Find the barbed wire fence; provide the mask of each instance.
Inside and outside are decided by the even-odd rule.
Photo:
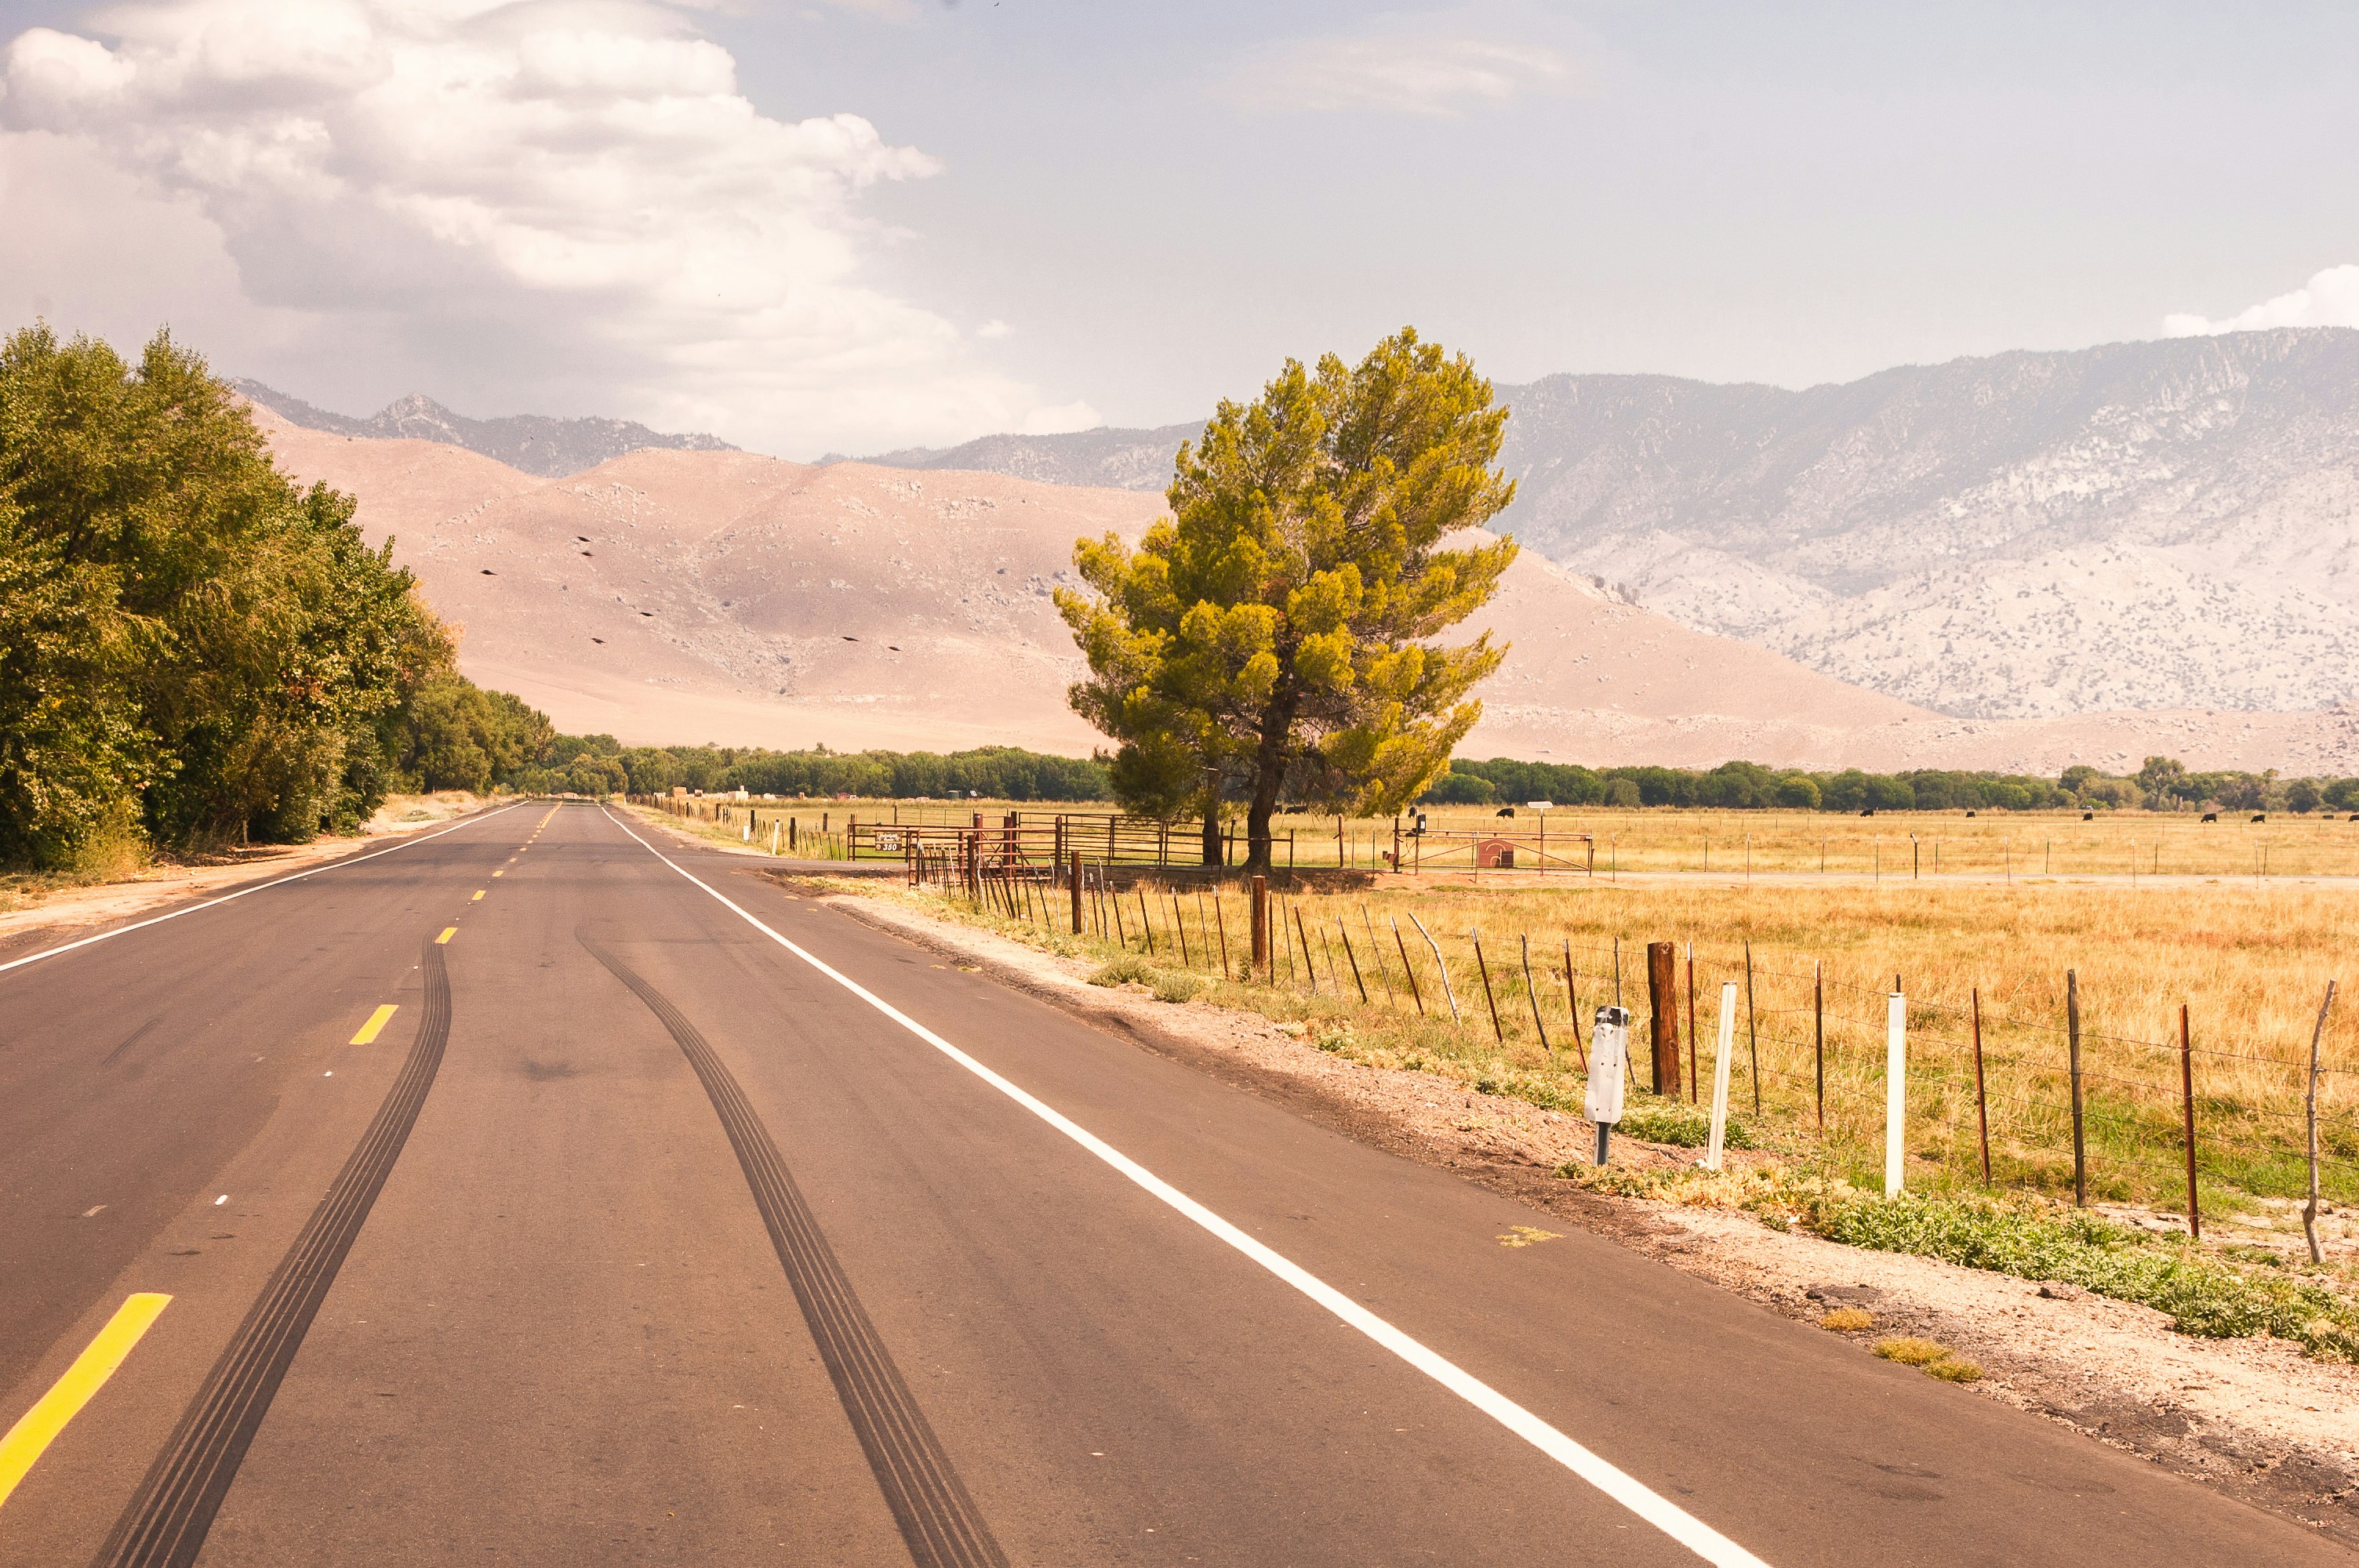
[[[1251,963],[1251,893],[1215,884],[1115,880],[1084,865],[1080,892],[1083,938],[1169,968],[1212,974],[1459,1031],[1467,1042],[1535,1071],[1583,1076],[1595,1008],[1618,1004],[1630,1010],[1635,1087],[1651,1091],[1651,1042],[1659,1018],[1675,1040],[1676,1072],[1663,1099],[1708,1103],[1723,986],[1734,985],[1730,1110],[1762,1134],[1793,1140],[1815,1160],[1863,1179],[1879,1164],[1886,1137],[1887,1018],[1893,993],[1906,998],[1906,1149],[1917,1169],[1956,1183],[2031,1189],[2088,1202],[2143,1198],[2186,1210],[2206,1187],[2283,1199],[2307,1193],[2313,1126],[2319,1189],[2332,1202],[2359,1202],[2359,1038],[2348,1009],[2320,1027],[2326,1050],[2313,1068],[2307,1047],[2188,1017],[2183,1039],[2159,1039],[2093,1026],[2107,999],[2083,996],[2067,975],[2060,1005],[1995,1004],[1979,986],[1963,998],[1912,994],[1906,976],[1863,978],[1828,964],[1674,941],[1669,987],[1650,972],[1648,941],[1509,927],[1442,929],[1410,912],[1381,914],[1351,895],[1270,891],[1270,948],[1263,968]],[[1064,870],[961,864],[948,854],[912,860],[912,876],[1041,932],[1069,932],[1072,896]]]

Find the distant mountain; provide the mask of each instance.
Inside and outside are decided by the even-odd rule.
[[[853,460],[834,453],[820,460],[822,464],[852,460],[905,469],[995,472],[1043,483],[1092,486],[1160,492],[1170,483],[1174,457],[1180,443],[1193,440],[1201,433],[1201,421],[1151,428],[1101,428],[1047,436],[990,435],[948,449],[908,449]]]
[[[1501,459],[1519,494],[1497,524],[1537,550],[1692,628],[1750,640],[1836,677],[1951,715],[2000,719],[2166,707],[2287,711],[2329,708],[2359,694],[2359,330],[2291,329],[1909,366],[1804,391],[1631,375],[1560,375],[1497,391],[1513,410]],[[1181,427],[1037,438],[990,437],[906,466],[983,468],[1060,481],[1161,488]]]
[[[422,439],[462,447],[526,472],[544,477],[565,477],[638,449],[736,450],[731,445],[707,434],[662,434],[635,422],[596,417],[565,419],[524,415],[479,421],[460,416],[420,394],[405,396],[365,420],[329,412],[255,382],[236,379],[231,384],[244,395],[302,427],[353,437]]]

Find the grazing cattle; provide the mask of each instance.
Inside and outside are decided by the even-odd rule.
[[[1973,818],[1977,816],[1977,811],[1973,809],[1968,809],[1964,814],[1966,817]]]
[[[2265,823],[2267,819],[2266,815],[2256,813],[2250,819],[2251,823],[2258,824]]]
[[[2359,811],[2355,811],[2350,814],[2348,820],[2352,822],[2359,822]]]
[[[2218,819],[2218,812],[2205,812],[2201,818],[2203,823],[2216,823]]]
[[[2093,820],[2093,811],[2085,810],[2082,814],[2082,820],[2086,821]]]
[[[1875,814],[1875,809],[1872,807],[1862,809],[1859,814],[1862,817],[1873,817]]]
[[[1512,818],[1516,816],[1516,809],[1511,806],[1499,808],[1495,814],[1496,817]]]

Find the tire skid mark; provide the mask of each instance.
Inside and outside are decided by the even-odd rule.
[[[735,1152],[770,1238],[843,1407],[918,1568],[1006,1568],[1006,1558],[867,1314],[764,1125],[734,1078],[693,1024],[646,980],[582,931],[576,940],[646,1004],[679,1044],[704,1087]]]
[[[424,997],[419,1032],[404,1066],[374,1119],[248,1313],[94,1561],[98,1568],[187,1568],[195,1563],[217,1512],[296,1353],[414,1127],[444,1054],[452,1014],[443,949],[429,939],[423,948]]]

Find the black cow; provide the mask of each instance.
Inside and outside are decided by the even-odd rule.
[[[2216,823],[2218,819],[2218,812],[2207,812],[2202,815],[2201,819],[2202,823]]]
[[[1496,811],[1495,816],[1504,818],[1514,818],[1516,815],[1516,809],[1511,806],[1501,807]]]

